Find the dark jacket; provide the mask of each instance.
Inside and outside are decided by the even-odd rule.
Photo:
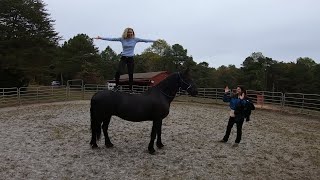
[[[223,97],[223,101],[226,102],[230,102],[230,104],[229,105],[231,110],[234,110],[234,112],[236,119],[242,119],[246,118],[248,122],[249,118],[250,120],[251,110],[255,109],[254,105],[248,97],[246,97],[243,99],[238,98],[238,96],[236,95],[230,95],[229,93],[225,93]]]

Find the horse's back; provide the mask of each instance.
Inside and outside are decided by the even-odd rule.
[[[169,111],[169,104],[165,101],[162,100],[159,96],[152,94],[131,94],[120,92],[115,92],[106,90],[97,93],[92,97],[91,102],[91,109],[95,109],[101,113],[111,115],[115,115],[124,119],[131,121],[142,121],[151,120],[157,117],[154,116],[159,116],[160,119],[166,117]]]
[[[108,90],[103,90],[105,91],[100,91],[94,94],[91,99],[91,109],[93,109],[96,111],[110,112],[114,111],[115,102],[117,102],[119,101],[119,97],[116,92],[115,92]]]
[[[101,91],[97,92],[92,96],[91,101],[98,102],[96,101],[100,101],[105,98],[111,95],[112,93],[112,91],[108,90],[103,90],[105,91]]]
[[[108,104],[127,104],[131,102],[135,102],[137,103],[140,101],[145,101],[145,99],[143,95],[137,94],[130,94],[122,92],[116,92],[108,90],[104,90],[106,91],[100,91],[93,95],[93,96],[91,99],[91,103]]]

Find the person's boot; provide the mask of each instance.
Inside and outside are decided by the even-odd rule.
[[[132,85],[129,85],[129,94],[134,94],[133,90]]]
[[[134,92],[131,88],[129,91],[129,94],[134,94]]]
[[[118,85],[114,86],[115,87],[111,90],[115,92],[119,91],[119,85]]]

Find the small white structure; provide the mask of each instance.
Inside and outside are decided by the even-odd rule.
[[[52,81],[51,84],[51,86],[60,86],[60,82],[58,81]]]
[[[107,82],[107,86],[108,90],[112,90],[116,85],[115,83],[111,83]]]

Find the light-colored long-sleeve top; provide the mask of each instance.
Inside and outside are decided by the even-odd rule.
[[[120,41],[122,44],[123,50],[121,54],[122,56],[133,57],[134,55],[134,50],[136,43],[141,42],[155,42],[155,40],[142,39],[138,38],[130,38],[126,39],[122,38],[101,38],[102,40],[113,41]]]

